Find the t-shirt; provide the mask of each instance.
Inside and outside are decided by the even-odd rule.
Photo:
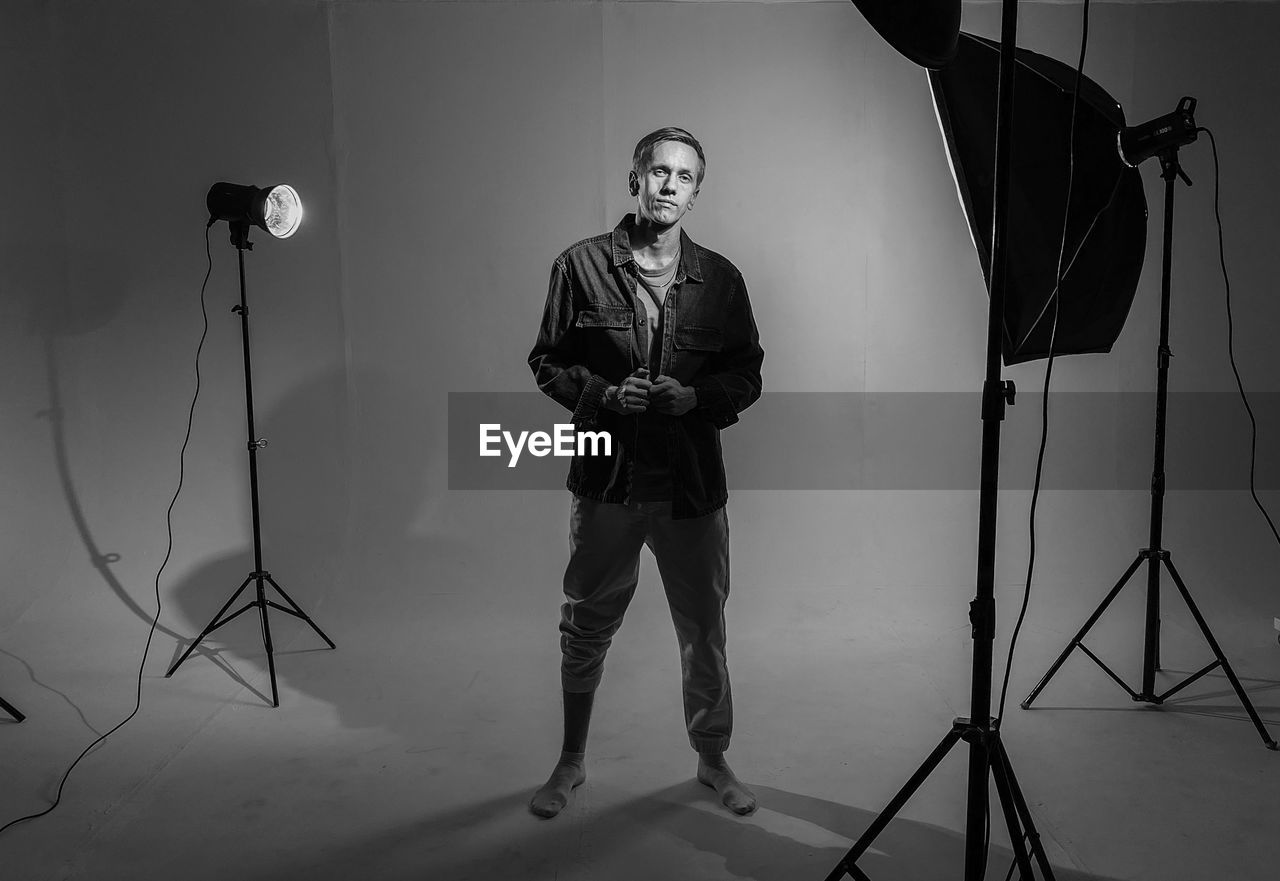
[[[639,433],[637,455],[631,498],[636,501],[666,501],[671,499],[673,494],[666,434],[666,414],[645,412],[639,415]],[[647,364],[650,380],[655,380],[660,373],[664,326],[663,315],[663,304],[677,273],[680,257],[679,251],[665,269],[647,270],[637,265],[637,295],[646,308],[649,343],[647,347]]]
[[[658,374],[662,350],[663,314],[663,305],[667,293],[674,280],[679,263],[679,252],[665,269],[647,270],[637,264],[637,293],[647,312],[649,337],[648,358],[651,379]]]

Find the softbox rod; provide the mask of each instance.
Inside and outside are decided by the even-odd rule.
[[[1022,881],[1033,881],[1037,867],[1044,881],[1055,879],[997,728],[990,716],[995,625],[995,572],[1000,432],[1006,404],[1013,402],[1013,384],[1001,380],[1004,301],[1006,297],[1006,274],[1017,17],[1017,0],[1003,0],[993,186],[993,225],[989,288],[989,309],[985,375],[982,398],[982,435],[976,595],[970,606],[973,648],[970,717],[955,719],[949,732],[826,878],[835,881],[847,875],[859,881],[869,878],[856,864],[905,803],[959,741],[970,746],[968,773],[964,881],[984,881],[986,873],[990,811],[989,788],[994,781],[1008,829],[1015,867]]]
[[[970,741],[965,859],[965,881],[982,881],[985,872],[991,767],[990,738],[991,684],[995,630],[995,580],[1000,434],[1006,400],[1006,387],[1000,377],[1006,283],[1007,245],[1017,27],[1017,0],[1004,0],[1002,7],[1001,42],[998,87],[993,192],[993,221],[985,379],[982,398],[982,434],[976,596],[971,606],[973,649],[970,720],[975,736]]]

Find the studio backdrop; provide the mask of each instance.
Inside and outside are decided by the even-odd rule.
[[[978,411],[986,296],[924,73],[885,45],[849,3],[543,2],[117,2],[13,0],[0,13],[6,209],[0,213],[0,390],[5,442],[3,537],[12,588],[0,595],[0,630],[39,604],[61,605],[85,635],[107,620],[137,622],[164,549],[163,508],[174,486],[200,328],[199,293],[205,270],[204,194],[214,181],[295,185],[308,209],[304,226],[288,241],[261,241],[248,256],[253,310],[267,552],[305,606],[373,594],[390,601],[477,564],[492,576],[494,600],[543,609],[547,599],[505,579],[533,546],[563,541],[564,491],[451,489],[451,394],[526,393],[543,429],[567,415],[536,396],[527,364],[554,256],[570,243],[612,227],[630,207],[625,181],[635,140],[664,124],[690,128],[707,148],[707,178],[687,228],[695,240],[730,257],[746,276],[766,352],[764,399],[724,436],[741,536],[785,533],[786,544],[743,546],[740,571],[781,578],[818,553],[835,569],[888,585],[971,581],[975,512]],[[1139,120],[1167,111],[1181,94],[1195,94],[1225,153],[1222,197],[1237,296],[1240,365],[1256,393],[1277,392],[1269,353],[1277,319],[1268,260],[1277,236],[1276,119],[1260,86],[1280,76],[1265,37],[1280,26],[1274,4],[1179,4],[1098,4],[1087,71]],[[1043,511],[1059,542],[1042,551],[1046,579],[1102,580],[1130,551],[1145,509],[1150,410],[1123,397],[1152,391],[1157,273],[1147,271],[1113,353],[1063,361],[1056,387],[1089,395],[1087,417],[1058,423],[1048,472],[1064,492]],[[234,252],[222,227],[213,229],[208,339],[171,572],[176,629],[206,618],[242,572],[248,534]],[[1181,197],[1175,269],[1176,392],[1229,393],[1208,147],[1181,156],[1196,185]],[[1212,531],[1183,559],[1265,539],[1238,496],[1247,424],[1224,405],[1211,420],[1189,405],[1171,415],[1170,480],[1199,479],[1210,505],[1171,506],[1170,535]],[[1007,421],[1002,582],[1017,581],[1036,412],[1019,404]],[[1078,9],[1027,2],[1020,44],[1069,63],[1076,57]],[[997,5],[965,4],[965,30],[994,37]],[[1180,445],[1204,442],[1225,466],[1204,478]],[[1041,366],[1010,369],[1024,394],[1038,388]],[[1229,589],[1261,612],[1266,601],[1237,580]],[[834,486],[815,482],[810,462],[831,463]],[[1275,486],[1278,463],[1262,458],[1260,476]],[[1159,238],[1150,235],[1146,265],[1153,268]],[[1207,423],[1221,428],[1204,440],[1191,429]]]

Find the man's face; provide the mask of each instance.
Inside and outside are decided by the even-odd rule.
[[[656,145],[646,166],[638,175],[633,171],[637,200],[637,218],[648,220],[659,227],[670,227],[676,224],[692,206],[698,191],[699,158],[693,147],[678,141],[663,141]]]

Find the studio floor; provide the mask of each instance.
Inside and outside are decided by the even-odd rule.
[[[147,665],[141,714],[79,764],[53,813],[0,834],[0,874],[8,881],[151,879],[283,881],[747,879],[773,881],[823,878],[968,707],[971,577],[963,564],[952,581],[892,588],[841,569],[842,552],[819,535],[776,546],[763,539],[792,513],[745,493],[734,518],[734,591],[728,615],[737,730],[728,759],[760,799],[754,816],[731,816],[693,776],[696,758],[683,738],[676,643],[652,561],[644,559],[641,587],[610,655],[592,726],[587,781],[555,820],[533,818],[525,806],[559,753],[557,584],[564,553],[562,499],[536,495],[495,516],[493,531],[468,538],[425,537],[369,546],[345,589],[309,598],[302,562],[273,573],[338,644],[329,651],[303,623],[273,612],[281,706],[273,708],[259,628],[247,614],[214,635],[168,680],[162,674],[191,637],[230,593],[250,561],[241,553],[221,554],[164,590],[170,602]],[[1078,652],[1028,711],[1016,706],[1109,586],[1040,592],[1022,635],[1004,726],[1004,741],[1059,881],[1265,881],[1280,864],[1280,755],[1266,749],[1219,670],[1160,708],[1135,704]],[[0,722],[4,820],[46,808],[74,754],[127,712],[147,623],[109,591],[96,591],[72,608],[62,585],[4,632],[0,693],[29,715],[23,724]],[[960,746],[944,761],[859,864],[877,881],[963,878],[966,747]],[[1280,645],[1210,600],[1205,610],[1273,736],[1280,733]],[[1124,672],[1137,676],[1143,626],[1138,585],[1099,624],[1088,644]],[[1211,658],[1196,630],[1171,610],[1163,631],[1167,684]],[[1012,852],[999,816],[993,818],[989,879],[1006,878]],[[1012,585],[1001,594],[1001,647],[1017,605]],[[507,529],[534,509],[543,513],[523,530]],[[132,596],[147,606],[145,583]]]

